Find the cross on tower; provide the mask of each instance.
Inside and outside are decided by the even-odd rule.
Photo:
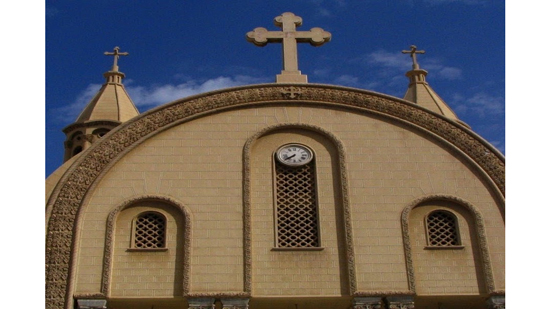
[[[118,46],[114,48],[114,52],[104,52],[104,55],[110,55],[114,56],[114,63],[111,71],[118,72],[118,66],[117,64],[119,56],[125,56],[130,54],[127,52],[119,52],[119,48],[120,49]]]
[[[331,33],[317,27],[313,28],[309,31],[296,31],[296,27],[302,26],[302,18],[287,11],[274,19],[275,25],[282,28],[282,31],[269,31],[265,28],[259,27],[246,34],[247,40],[258,46],[264,46],[268,43],[277,43],[282,42],[283,54],[283,68],[281,75],[277,75],[277,83],[307,83],[307,76],[302,74],[298,69],[297,48],[297,43],[309,42],[312,46],[320,46],[331,40]]]
[[[425,54],[425,51],[423,50],[417,50],[417,47],[414,45],[412,45],[410,46],[411,50],[407,51],[408,50],[403,50],[402,52],[403,54],[410,53],[413,61],[413,70],[419,69],[419,67],[416,56],[417,52],[419,54]]]

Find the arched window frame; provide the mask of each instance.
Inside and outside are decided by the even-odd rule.
[[[75,131],[70,137],[67,141],[68,141],[68,146],[70,149],[71,156],[74,156],[81,152],[82,152],[84,143],[84,133],[81,131]]]
[[[75,142],[75,139],[78,143],[83,137],[84,133],[81,131],[77,131],[73,133],[69,139],[70,140],[74,142]],[[77,137],[80,137],[78,140]]]
[[[464,248],[461,240],[459,224],[458,217],[452,212],[448,210],[444,209],[438,209],[431,211],[426,215],[424,220],[426,237],[426,249],[460,249]],[[433,238],[440,236],[441,231],[430,231],[430,222],[432,217],[439,213],[444,214],[451,220],[453,225],[451,233],[456,240],[456,244],[434,244],[432,241]],[[437,233],[440,234],[433,235]]]
[[[275,243],[273,250],[323,250],[321,239],[318,194],[319,193],[318,186],[316,162],[316,156],[315,152],[311,147],[301,144],[297,144],[305,147],[312,151],[313,156],[312,160],[303,166],[295,166],[293,167],[287,166],[278,161],[277,156],[277,151],[274,151],[272,156],[273,176],[273,189],[274,211],[274,221]],[[306,168],[306,165],[309,170],[311,177],[313,183],[311,187],[314,195],[312,207],[313,207],[315,213],[312,219],[314,221],[316,241],[309,245],[295,246],[288,246],[281,244],[280,240],[281,232],[283,232],[281,228],[279,219],[280,201],[278,197],[278,192],[280,188],[277,181],[278,173],[278,168],[289,169],[287,170]],[[284,146],[289,144],[285,144],[280,147]]]
[[[166,245],[167,241],[166,236],[167,238],[167,219],[166,215],[158,211],[152,210],[144,211],[133,218],[132,223],[132,229],[130,247],[127,251],[164,251],[168,250]],[[162,244],[157,247],[149,248],[142,248],[137,245],[138,238],[137,240],[138,226],[138,221],[139,219],[152,214],[158,216],[162,220],[163,226],[159,230],[161,229],[163,237],[162,240]]]

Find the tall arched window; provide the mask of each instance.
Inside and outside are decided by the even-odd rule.
[[[133,226],[133,235],[132,246],[136,249],[151,249],[166,248],[166,217],[160,213],[156,212],[142,212],[134,219]]]
[[[300,144],[287,144],[279,148],[274,156],[275,177],[276,229],[276,247],[281,248],[297,248],[320,247],[316,180],[314,152],[308,147]]]
[[[426,229],[428,246],[435,247],[444,247],[461,246],[457,219],[455,215],[448,211],[440,210],[430,212],[426,218]]]
[[[83,148],[82,146],[84,142],[84,136],[82,132],[81,131],[77,131],[71,135],[71,137],[69,140],[69,147],[72,148],[71,155],[74,156],[79,153],[82,152]]]

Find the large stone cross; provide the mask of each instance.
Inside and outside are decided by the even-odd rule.
[[[426,52],[423,50],[417,50],[417,47],[414,45],[412,45],[410,46],[411,50],[407,51],[408,50],[403,50],[402,52],[403,54],[410,53],[413,61],[413,70],[415,70],[419,69],[419,66],[417,61],[416,54],[423,54]]]
[[[119,56],[125,56],[130,54],[127,52],[119,52],[119,48],[120,49],[118,46],[114,48],[114,52],[110,53],[111,52],[104,52],[105,55],[110,55],[114,56],[114,63],[111,71],[118,72],[118,67],[117,63]]]
[[[282,28],[282,31],[269,31],[265,28],[259,27],[246,34],[247,40],[258,46],[264,46],[268,43],[277,43],[282,42],[283,54],[283,69],[280,75],[277,75],[277,83],[307,83],[307,76],[302,74],[298,69],[297,43],[308,42],[314,46],[319,46],[330,41],[332,34],[318,27],[313,28],[309,31],[296,31],[296,27],[302,26],[302,18],[287,11],[274,19],[275,25]]]

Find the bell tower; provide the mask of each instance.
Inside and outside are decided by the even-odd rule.
[[[459,119],[453,111],[447,104],[429,85],[426,80],[426,78],[428,71],[421,69],[417,60],[417,54],[425,54],[425,50],[417,50],[416,45],[411,45],[411,50],[403,50],[402,54],[410,54],[413,62],[412,69],[406,73],[406,75],[410,81],[408,88],[404,97],[404,99],[415,103],[436,113],[440,114],[461,124],[470,129],[469,125]]]
[[[64,128],[63,131],[66,135],[66,139],[64,145],[65,150],[64,157],[64,162],[88,148],[96,141],[115,127],[124,122],[138,115],[139,112],[126,91],[121,80],[126,76],[118,70],[118,57],[128,55],[128,52],[119,52],[119,47],[115,47],[113,52],[106,52],[103,54],[114,57],[114,62],[111,70],[103,74],[106,80],[99,91],[83,110],[75,122]]]

